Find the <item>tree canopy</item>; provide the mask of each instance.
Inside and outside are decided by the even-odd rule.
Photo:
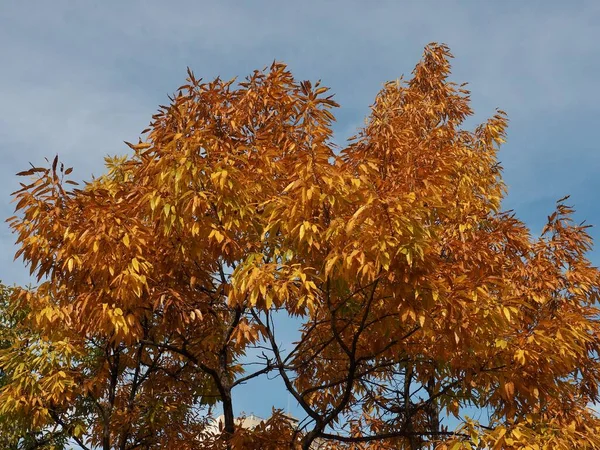
[[[377,96],[364,127],[341,148],[332,143],[333,108],[338,106],[321,83],[297,82],[285,65],[278,63],[243,80],[202,82],[189,71],[187,80],[158,112],[128,156],[106,158],[106,173],[79,187],[57,157],[47,168],[35,167],[19,174],[29,178],[15,194],[17,215],[9,220],[22,257],[38,281],[36,287],[2,290],[3,317],[0,338],[0,435],[14,448],[63,448],[67,441],[84,449],[394,449],[600,449],[600,420],[591,405],[598,400],[600,327],[598,308],[600,273],[585,256],[593,245],[586,225],[573,223],[572,210],[562,199],[537,237],[512,213],[500,209],[505,190],[496,153],[505,136],[507,118],[502,110],[472,132],[461,128],[471,111],[468,89],[449,81],[451,53],[445,45],[429,44],[409,80],[387,82]],[[298,424],[278,411],[254,429],[240,427],[233,412],[239,386],[253,378],[270,376],[271,383],[282,383],[307,417]],[[275,324],[286,315],[300,321],[300,338],[288,350],[281,347]],[[225,417],[221,429],[208,426],[217,406]],[[488,411],[485,421],[467,417],[470,408]],[[453,416],[456,429],[443,424],[447,415]],[[262,356],[249,358],[254,348],[262,348]]]

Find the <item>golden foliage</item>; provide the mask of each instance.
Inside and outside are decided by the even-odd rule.
[[[439,449],[500,448],[545,449],[600,448],[600,422],[589,404],[598,400],[599,365],[598,272],[585,257],[592,243],[585,226],[572,223],[572,210],[561,200],[539,239],[532,237],[523,222],[500,208],[505,189],[496,155],[508,122],[502,111],[470,133],[460,127],[470,111],[468,90],[449,81],[451,55],[447,47],[431,43],[409,81],[388,82],[376,98],[365,126],[339,153],[331,142],[334,100],[319,83],[296,82],[286,67],[277,63],[238,84],[218,79],[206,84],[189,73],[188,81],[154,117],[145,140],[131,146],[131,156],[107,159],[107,173],[79,188],[67,188],[69,172],[55,159],[50,168],[35,168],[20,174],[33,179],[14,194],[18,216],[10,219],[22,256],[41,283],[34,289],[18,289],[12,302],[27,313],[18,326],[25,332],[0,352],[0,368],[10,376],[0,391],[0,413],[33,417],[28,431],[58,424],[79,444],[109,448],[300,448]],[[235,425],[232,393],[241,383],[275,371],[309,418],[309,426],[297,430],[279,412],[252,431]],[[301,338],[288,353],[279,348],[273,324],[279,313],[301,318]],[[250,372],[245,353],[257,343],[270,348],[259,371]],[[218,400],[226,413],[223,433],[209,434],[206,421]],[[487,409],[491,420],[481,423],[462,416],[467,407]],[[455,431],[440,425],[444,414],[453,415],[460,424]]]

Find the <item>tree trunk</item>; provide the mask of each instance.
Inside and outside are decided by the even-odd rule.
[[[235,420],[233,408],[232,398],[230,389],[225,389],[225,393],[222,400],[223,404],[224,424],[224,432],[228,435],[228,439],[234,433],[235,429]]]

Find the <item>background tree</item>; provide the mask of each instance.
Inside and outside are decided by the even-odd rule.
[[[40,323],[33,320],[62,320],[53,316],[60,313],[51,300],[47,298],[48,302],[34,319],[34,314],[18,300],[14,301],[15,307],[3,302],[2,348],[0,355],[2,374],[0,393],[0,435],[5,449],[62,449],[74,444],[84,449],[99,448],[145,448],[176,444],[182,448],[194,448],[205,422],[198,414],[199,401],[197,380],[190,376],[185,362],[176,361],[160,352],[145,349],[141,344],[132,347],[116,346],[101,337],[89,335],[83,337],[71,332],[67,327],[58,327],[52,332],[39,332]],[[10,298],[9,289],[4,289],[4,299]]]
[[[600,448],[600,421],[588,405],[598,397],[598,291],[600,275],[584,256],[592,245],[585,226],[572,223],[572,210],[561,201],[540,237],[534,239],[522,222],[500,209],[504,189],[496,154],[508,123],[502,111],[471,133],[460,128],[470,111],[468,91],[448,81],[450,52],[444,45],[430,44],[410,80],[387,83],[377,97],[365,127],[338,153],[331,141],[334,101],[318,83],[296,82],[284,65],[276,64],[236,85],[219,79],[206,84],[189,73],[188,83],[154,116],[145,141],[132,145],[132,156],[107,159],[107,174],[79,188],[67,188],[69,172],[55,159],[49,169],[34,168],[21,174],[34,178],[15,194],[18,216],[10,220],[24,258],[40,282],[36,289],[17,289],[10,306],[25,311],[23,321],[37,339],[15,341],[0,354],[0,366],[9,378],[0,391],[1,414],[35,417],[27,432],[59,425],[84,448],[334,448],[339,449]],[[243,430],[234,419],[234,397],[239,384],[275,372],[307,415],[297,426],[278,411],[256,430]],[[300,339],[288,352],[280,348],[275,322],[285,314],[301,320]],[[222,432],[213,433],[206,424],[217,401],[225,414]],[[489,419],[484,424],[463,416],[466,406],[489,410]],[[441,424],[445,414],[453,415],[460,425],[452,430]],[[249,361],[245,354],[256,346],[265,350],[257,360]]]

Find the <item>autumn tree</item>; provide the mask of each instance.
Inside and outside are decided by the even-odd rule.
[[[255,73],[242,82],[215,80],[204,84],[190,72],[187,82],[156,115],[128,157],[107,158],[107,173],[77,188],[57,158],[48,168],[33,168],[20,174],[32,178],[15,193],[17,215],[9,220],[23,258],[39,281],[34,289],[15,288],[8,306],[21,314],[12,341],[0,351],[3,384],[0,390],[0,417],[22,418],[21,436],[58,430],[84,449],[186,448],[269,449],[297,448],[364,449],[600,449],[600,421],[590,405],[597,400],[600,375],[598,301],[600,274],[585,257],[592,244],[585,226],[573,223],[572,210],[561,199],[539,238],[511,213],[500,210],[504,191],[497,155],[508,121],[502,111],[471,132],[460,127],[472,112],[466,87],[449,81],[451,55],[445,45],[428,45],[410,80],[387,83],[376,98],[365,126],[341,149],[331,143],[334,101],[324,86],[296,81],[283,63]],[[242,429],[233,413],[239,385],[268,374],[277,376],[307,416],[297,425],[279,411],[254,430]],[[293,316],[300,322],[299,340],[289,349],[281,348],[275,324],[283,316]],[[224,424],[217,432],[206,425],[217,404],[224,414]],[[480,423],[466,415],[470,409],[487,410],[490,418]],[[248,354],[255,347],[263,348],[262,356],[250,361]],[[450,429],[443,421],[449,414],[458,425]]]

